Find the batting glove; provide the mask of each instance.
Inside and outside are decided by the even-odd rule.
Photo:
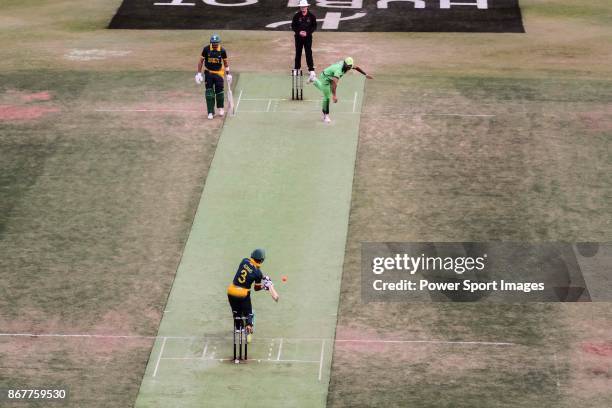
[[[269,276],[265,276],[262,282],[265,290],[269,290],[270,288],[273,284]]]
[[[201,84],[204,81],[203,76],[201,72],[198,72],[195,76],[195,80],[197,84]]]

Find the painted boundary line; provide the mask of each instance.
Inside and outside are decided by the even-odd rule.
[[[379,343],[402,344],[438,344],[461,345],[479,345],[502,346],[516,346],[521,344],[510,342],[472,341],[429,340],[418,340],[396,339],[392,340],[378,339],[342,339],[314,338],[281,338],[257,337],[256,340],[267,341],[274,341],[279,340],[281,345],[284,340],[295,341],[323,341],[330,340],[336,343]],[[165,339],[175,339],[182,340],[197,339],[210,341],[211,340],[227,340],[228,338],[224,337],[202,336],[151,336],[129,335],[80,334],[47,334],[25,333],[0,333],[0,337],[47,337],[70,338],[89,338],[112,339]],[[280,359],[280,348],[277,358]]]

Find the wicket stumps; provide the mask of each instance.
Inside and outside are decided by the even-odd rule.
[[[303,100],[303,73],[301,69],[293,69],[291,74],[292,82],[292,100]]]
[[[247,323],[247,317],[243,316],[238,316],[236,312],[232,312],[234,313],[233,332],[233,353],[234,363],[238,364],[242,361],[248,361],[248,347],[246,327]],[[244,360],[243,357],[243,344],[244,346]],[[238,359],[237,356],[237,344],[238,346]]]

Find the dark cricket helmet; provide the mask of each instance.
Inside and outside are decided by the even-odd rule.
[[[265,259],[265,250],[260,248],[253,250],[253,252],[251,254],[251,258],[260,263],[262,263]]]

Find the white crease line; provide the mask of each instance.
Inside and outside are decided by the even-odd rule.
[[[248,101],[268,101],[270,100],[274,102],[285,101],[289,101],[292,99],[284,98],[244,98],[241,100]],[[302,99],[304,100],[299,100],[300,103],[306,102],[317,103],[321,101],[317,99],[316,99]]]
[[[423,113],[419,115],[426,116],[451,116],[472,117],[493,117],[497,115],[487,114],[469,114],[449,113]]]
[[[47,334],[25,333],[0,333],[0,336],[5,337],[57,337],[64,338],[68,337],[79,338],[106,338],[129,339],[146,339],[169,338],[177,338],[188,339],[189,337],[156,336],[125,335],[116,335],[94,334]]]
[[[321,349],[319,365],[318,380],[319,381],[321,381],[322,375],[323,362],[324,352],[325,339],[323,339],[321,345]]]
[[[287,101],[290,99],[284,98],[243,98],[243,100],[248,101]]]
[[[434,344],[444,344],[467,345],[483,345],[506,346],[511,346],[516,345],[516,343],[504,342],[494,342],[472,341],[453,341],[431,340],[371,340],[349,339],[336,339],[335,342],[344,342],[367,343],[396,343],[400,344],[405,343],[411,343]]]
[[[152,336],[130,335],[116,335],[94,334],[56,334],[50,333],[46,334],[26,333],[0,333],[0,337],[47,337],[70,338],[104,338],[127,339],[198,339],[202,340],[211,338],[220,340],[229,339],[228,337],[194,336]],[[519,344],[510,342],[465,341],[424,340],[395,340],[373,339],[336,339],[335,342],[374,343],[417,343],[469,345],[515,346]],[[288,338],[288,340],[299,341],[316,341],[327,340],[328,338],[314,337],[316,338]],[[279,338],[274,338],[258,337],[257,339],[263,341],[273,341]]]
[[[365,113],[362,116],[370,118],[372,117],[385,119],[388,118],[406,117],[425,116],[445,116],[468,117],[494,117],[498,115],[492,114],[472,114],[450,113],[435,113],[413,112],[408,112],[404,113],[381,113],[377,114]]]
[[[296,359],[276,360],[254,359],[248,359],[248,361],[266,362],[273,363],[310,363],[314,364],[321,362],[318,360],[302,360]],[[204,359],[192,357],[165,357],[161,360],[188,360],[221,361],[234,361],[234,358],[208,358]]]
[[[357,95],[358,97],[357,91],[355,91],[354,96],[353,103],[353,107],[352,112],[355,113],[357,100]]]
[[[195,112],[199,113],[203,111],[199,110],[181,109],[180,109],[95,109],[96,112],[190,112],[195,113]]]
[[[162,359],[162,357],[166,342],[166,338],[164,336],[160,352],[159,353],[156,365],[154,370],[153,377],[155,377],[157,373],[161,359]]]
[[[240,112],[245,113],[287,113],[302,114],[312,112],[319,112],[321,111],[317,109],[315,110],[309,109],[311,110],[303,110],[297,111],[299,110],[291,111],[281,111],[277,110],[270,112],[269,112],[265,110],[244,110]],[[331,116],[338,114],[359,114],[359,112],[333,112],[332,111]]]
[[[271,102],[272,104],[272,99],[269,99],[268,102],[266,111],[269,112],[270,112]]]
[[[63,338],[99,338],[136,339],[177,339],[181,340],[200,339],[200,340],[213,339],[220,340],[231,339],[231,337],[226,337],[220,336],[216,337],[212,336],[156,336],[134,335],[123,335],[101,334],[87,334],[77,333],[73,334],[53,333],[0,333],[0,337],[40,337]],[[319,341],[322,339],[317,337],[318,338],[292,338],[292,340],[303,341]],[[265,337],[257,337],[257,340],[266,341],[273,341],[279,338]]]
[[[237,115],[240,102],[242,97],[243,89],[241,89],[239,93],[239,95],[236,106],[234,110],[234,115]]]
[[[279,349],[278,347],[277,359],[275,360],[280,361],[280,359],[283,343],[283,338],[280,338]]]
[[[205,347],[204,347],[201,358],[204,359],[204,357],[205,357],[208,346],[208,343],[210,342],[206,341]]]

